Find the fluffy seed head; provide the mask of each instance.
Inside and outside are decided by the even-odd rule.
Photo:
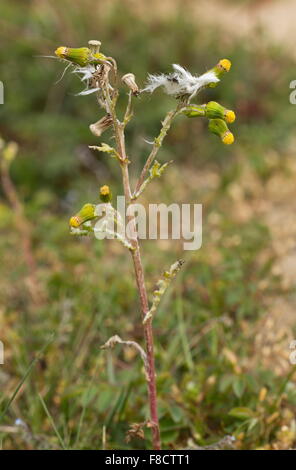
[[[193,75],[188,71],[179,65],[177,64],[173,64],[174,72],[169,74],[151,75],[148,76],[148,80],[146,86],[142,91],[146,91],[152,93],[157,87],[163,87],[167,94],[177,97],[177,98],[185,95],[189,95],[190,99],[192,98],[203,88],[219,82],[218,73],[213,69],[199,76]]]

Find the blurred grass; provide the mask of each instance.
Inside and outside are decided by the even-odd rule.
[[[92,97],[74,97],[82,86],[71,74],[55,85],[64,68],[62,63],[38,56],[52,54],[58,45],[84,46],[90,38],[98,38],[103,42],[102,50],[117,58],[122,73],[133,72],[142,85],[147,73],[169,71],[172,63],[180,63],[194,72],[202,72],[224,57],[232,59],[233,67],[219,88],[205,93],[204,100],[216,99],[237,112],[238,119],[233,127],[237,142],[230,150],[209,134],[203,123],[181,119],[176,123],[160,155],[162,161],[174,158],[175,168],[169,169],[161,185],[147,190],[147,197],[155,202],[202,202],[204,207],[204,242],[201,251],[187,254],[186,267],[165,299],[155,320],[159,402],[162,436],[165,447],[182,448],[190,437],[200,444],[214,441],[227,433],[236,433],[239,449],[276,445],[283,448],[293,444],[295,438],[282,429],[292,427],[296,403],[293,374],[288,379],[261,365],[260,354],[253,345],[257,321],[266,313],[266,299],[278,293],[282,296],[280,279],[272,273],[273,256],[268,227],[252,213],[253,183],[264,187],[275,173],[285,174],[293,143],[294,109],[288,105],[289,83],[294,77],[295,65],[287,54],[269,43],[262,32],[246,40],[230,38],[223,30],[207,28],[189,15],[184,6],[172,10],[166,18],[140,17],[124,2],[69,1],[20,2],[3,0],[0,7],[1,49],[0,55],[1,79],[5,85],[5,105],[0,107],[0,134],[4,139],[18,142],[22,150],[12,166],[12,176],[33,227],[34,252],[38,263],[38,275],[47,300],[43,305],[34,306],[28,294],[19,236],[12,211],[3,198],[0,206],[1,294],[0,326],[6,354],[6,363],[0,370],[0,414],[7,406],[22,379],[26,379],[0,425],[2,448],[60,448],[101,449],[104,425],[107,431],[107,448],[141,448],[150,446],[148,431],[145,441],[125,442],[125,433],[131,423],[144,421],[148,415],[145,381],[141,363],[131,350],[116,349],[111,355],[98,349],[113,333],[142,342],[137,299],[130,261],[115,242],[101,244],[95,240],[77,240],[68,234],[67,220],[84,202],[97,200],[98,186],[108,182],[121,195],[116,166],[103,155],[90,153],[87,146],[96,143],[87,126],[99,118]],[[127,139],[136,174],[148,153],[144,138],[150,140],[157,132],[160,120],[174,104],[169,97],[142,97],[135,102],[135,120],[129,125]],[[150,292],[163,269],[183,254],[179,243],[144,243],[147,284]],[[28,366],[47,342],[50,332],[55,332],[55,339],[27,377]],[[30,431],[20,428],[18,433],[1,432],[1,425],[12,425],[17,418],[23,419]],[[243,217],[246,207],[234,196],[238,186],[243,188],[250,215]],[[261,400],[264,387],[268,395]]]

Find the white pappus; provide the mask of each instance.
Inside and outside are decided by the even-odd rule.
[[[199,76],[195,76],[193,75],[181,66],[177,64],[172,64],[173,70],[175,71],[169,74],[149,75],[146,86],[141,92],[148,92],[152,93],[156,88],[163,86],[167,94],[175,96],[190,95],[190,99],[194,97],[199,90],[210,83],[216,83],[220,81],[219,79],[213,71],[209,71]]]
[[[86,84],[86,88],[84,90],[77,94],[77,96],[81,96],[90,94],[95,92],[99,90],[101,88],[97,87],[93,87],[91,86],[91,82],[93,78],[93,76],[96,71],[96,67],[92,65],[86,65],[88,66],[80,67],[80,66],[73,68],[75,69],[71,72],[75,74],[81,75],[80,80]]]

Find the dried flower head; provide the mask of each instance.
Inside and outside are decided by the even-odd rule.
[[[101,45],[101,42],[97,40],[89,40],[88,43],[89,47],[93,54],[99,53]]]
[[[112,124],[112,117],[109,115],[107,115],[105,116],[95,123],[90,125],[89,127],[91,131],[95,136],[100,137],[104,131],[108,129]]]
[[[131,91],[134,96],[138,96],[139,94],[139,88],[137,84],[135,79],[135,75],[132,73],[128,73],[124,75],[121,80]]]

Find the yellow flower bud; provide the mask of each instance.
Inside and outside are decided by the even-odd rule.
[[[230,110],[226,110],[225,113],[225,121],[230,124],[234,122],[236,118],[236,116],[234,112],[235,111]]]
[[[225,73],[229,71],[231,67],[231,61],[228,59],[221,59],[216,66],[212,69],[210,71],[214,72],[217,78],[219,78]],[[212,83],[208,85],[208,87],[213,88],[217,86],[217,83]]]
[[[57,48],[55,52],[56,56],[60,58],[68,61],[72,63],[83,67],[92,64],[101,63],[99,62],[106,59],[105,54],[97,53],[93,54],[91,50],[87,47],[77,48],[73,48],[62,46]]]
[[[206,104],[205,109],[205,115],[210,119],[223,119],[228,123],[232,123],[235,119],[235,113],[231,110],[229,110],[224,107],[218,103],[214,101],[211,101]]]
[[[234,135],[229,131],[227,131],[222,137],[222,142],[226,145],[231,145],[234,141]]]
[[[221,59],[218,64],[217,66],[223,69],[224,72],[229,72],[230,69],[232,64],[231,65],[231,61],[228,59]]]
[[[210,119],[209,122],[209,130],[213,133],[219,136],[223,143],[227,145],[231,145],[234,141],[234,137],[232,133],[229,130],[225,121],[221,119]]]
[[[100,188],[100,198],[102,201],[103,202],[110,202],[112,199],[112,193],[108,185],[105,185]]]
[[[56,49],[55,53],[58,57],[69,61],[73,63],[81,66],[85,66],[89,64],[90,62],[91,53],[90,49],[85,47],[81,48],[71,48],[62,46]]]
[[[72,216],[69,221],[69,225],[72,227],[77,228],[81,224],[80,219],[80,218],[76,216]]]
[[[76,215],[70,218],[69,223],[70,226],[76,228],[80,226],[82,224],[86,222],[95,218],[95,205],[88,203],[86,203]]]
[[[67,55],[68,48],[64,46],[59,46],[61,47],[58,47],[55,51],[56,56],[63,59],[66,59]]]

